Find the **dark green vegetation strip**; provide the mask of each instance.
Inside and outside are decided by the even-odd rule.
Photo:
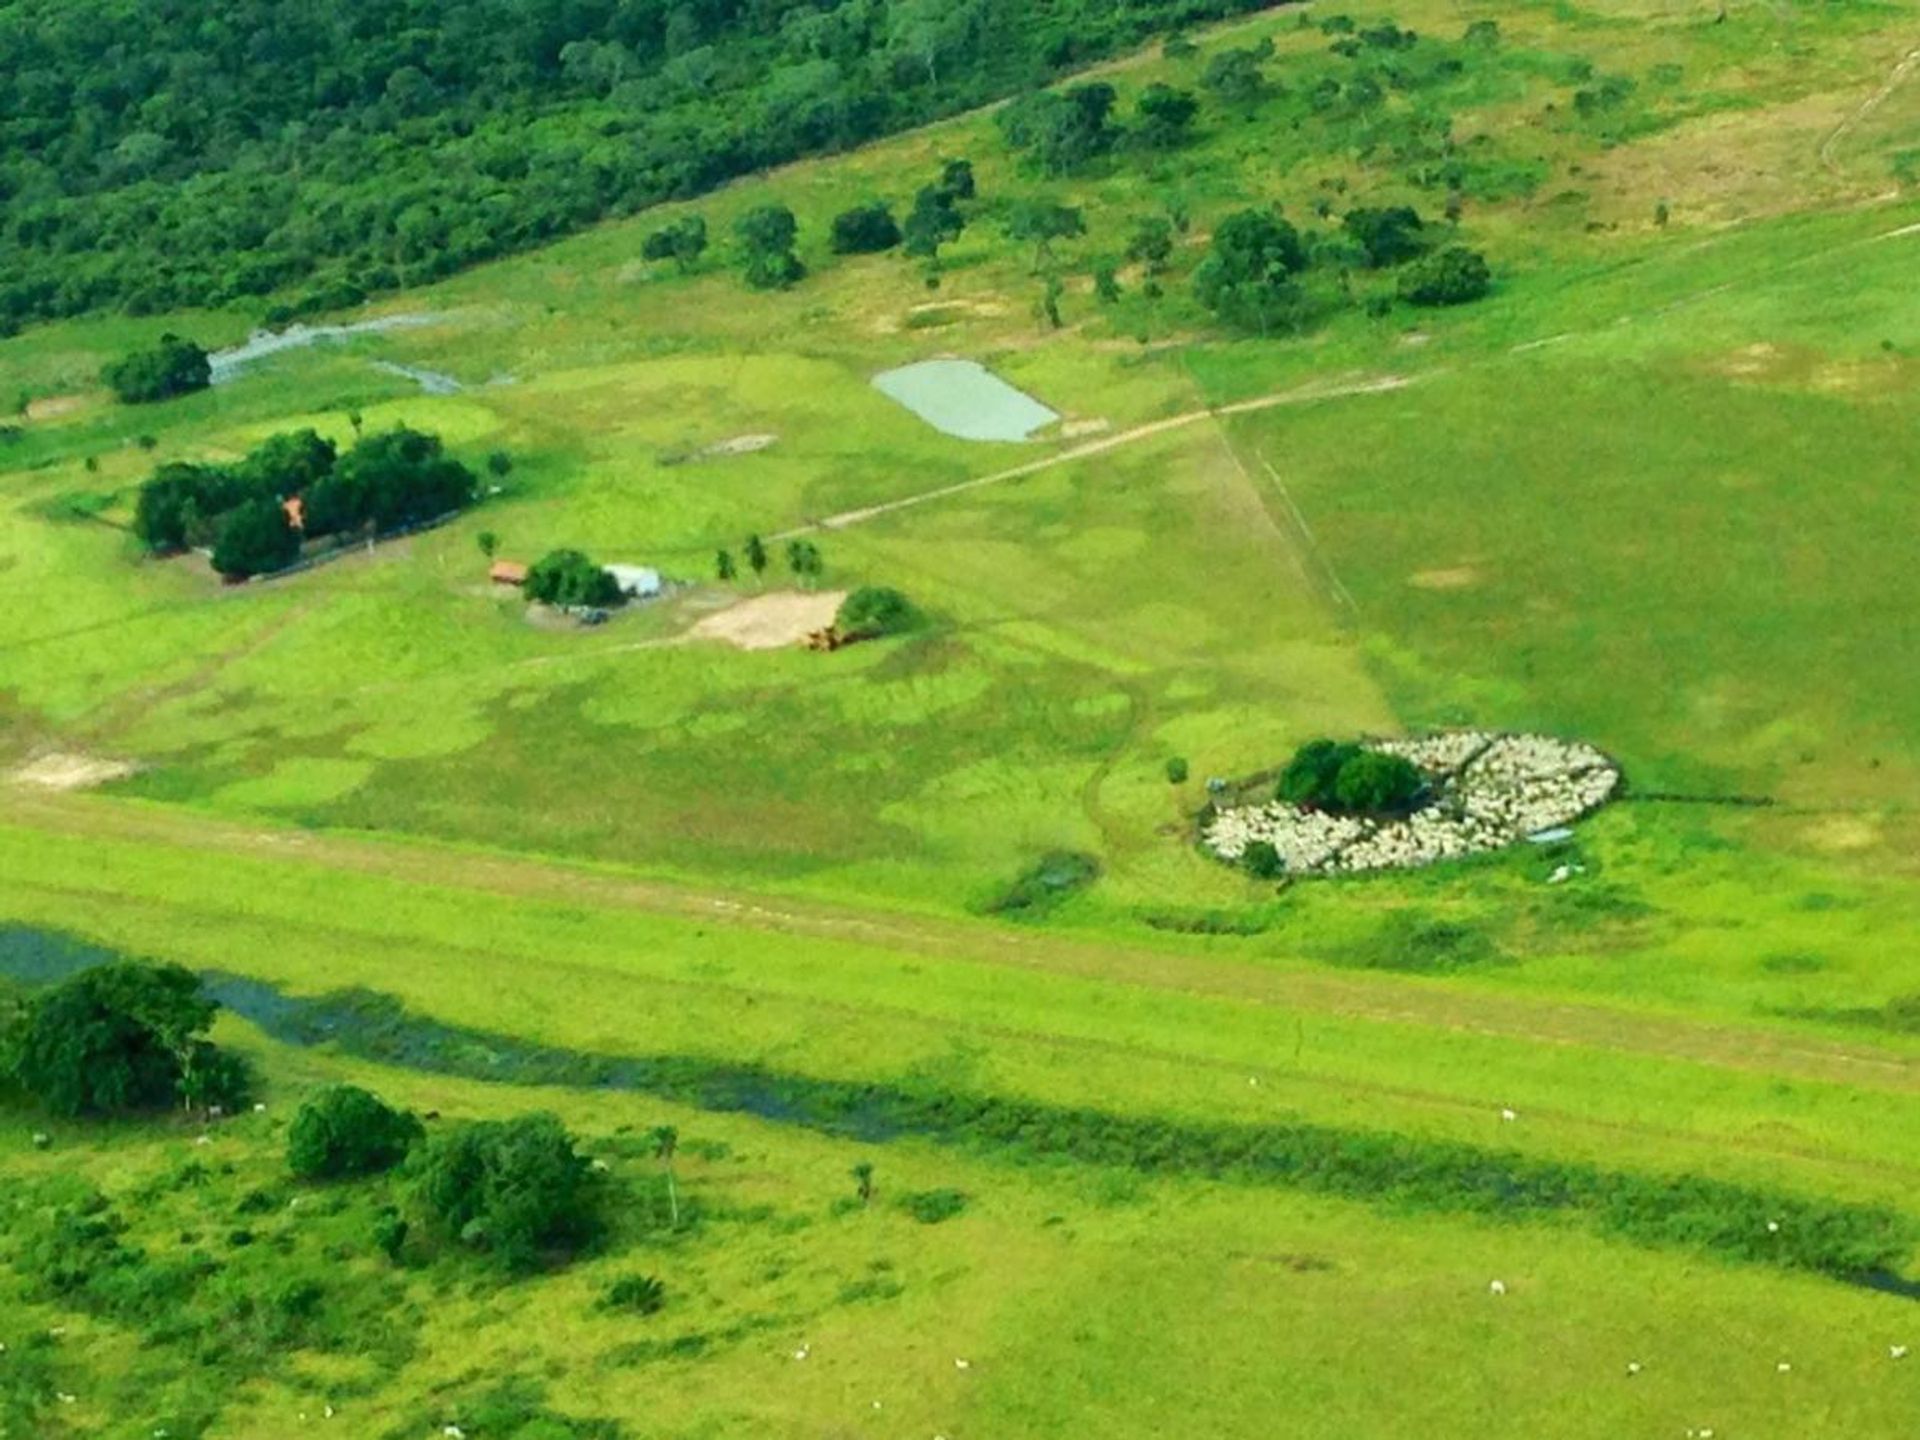
[[[1909,1218],[1893,1210],[1763,1190],[1697,1177],[1635,1174],[1443,1141],[1301,1123],[1275,1125],[1213,1124],[1146,1118],[929,1088],[823,1079],[697,1056],[622,1056],[586,1053],[449,1024],[411,1013],[393,997],[362,989],[295,998],[262,981],[214,972],[205,976],[211,995],[279,1041],[305,1046],[330,1044],[357,1058],[434,1073],[521,1085],[555,1085],[643,1092],[702,1109],[737,1112],[873,1142],[909,1136],[1026,1158],[1123,1167],[1146,1173],[1264,1183],[1412,1209],[1522,1218],[1569,1214],[1607,1235],[1645,1244],[1699,1248],[1726,1258],[1808,1271],[1894,1290],[1911,1289],[1891,1272],[1910,1252],[1915,1235]],[[44,981],[100,958],[100,952],[37,932],[0,929],[0,973]]]
[[[1032,87],[1172,29],[1268,8],[1275,0],[1101,0],[888,0],[830,8],[749,0],[377,0],[318,7],[305,0],[226,0],[213,21],[201,6],[112,0],[15,0],[0,13],[0,328],[115,305],[141,314],[227,303],[304,285],[292,309],[344,308],[372,292],[428,282],[460,268],[806,155],[841,150]]]

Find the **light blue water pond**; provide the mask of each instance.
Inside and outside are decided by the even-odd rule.
[[[946,358],[923,361],[883,372],[873,377],[875,387],[942,432],[960,438],[979,441],[1023,441],[1036,430],[1059,419],[1058,413],[993,374],[976,361]]]

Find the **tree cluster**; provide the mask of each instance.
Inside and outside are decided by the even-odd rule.
[[[273,436],[234,465],[171,462],[159,466],[138,491],[133,532],[152,551],[161,553],[211,544],[214,568],[224,575],[242,577],[279,570],[297,558],[303,539],[383,533],[438,517],[470,504],[478,488],[473,472],[446,454],[438,436],[401,427],[361,438],[345,453],[310,429]],[[298,498],[298,525],[287,502]]]
[[[836,616],[836,628],[846,635],[867,638],[903,633],[917,627],[922,619],[920,612],[900,591],[887,587],[866,586],[855,590],[843,601]]]
[[[1415,807],[1428,790],[1423,773],[1406,757],[1350,743],[1318,738],[1299,749],[1282,772],[1276,788],[1276,798],[1284,802],[1340,813],[1380,814],[1403,813]]]
[[[552,1114],[535,1113],[503,1121],[466,1122],[427,1141],[411,1164],[414,1201],[433,1233],[485,1253],[509,1270],[523,1273],[579,1250],[600,1233],[602,1185],[563,1124]]]
[[[424,1134],[420,1121],[409,1112],[393,1109],[377,1096],[357,1086],[342,1084],[326,1088],[302,1104],[288,1132],[287,1159],[291,1173],[307,1181],[340,1179],[381,1173],[399,1164]]]
[[[0,1031],[0,1074],[39,1104],[65,1115],[114,1115],[180,1106],[236,1106],[248,1098],[253,1083],[250,1069],[241,1057],[217,1048],[205,1037],[219,1006],[205,994],[199,977],[179,966],[121,962],[91,968],[31,997]]]
[[[579,550],[563,548],[549,552],[529,568],[523,589],[529,599],[560,608],[600,608],[618,604],[621,599],[620,587],[612,574]]]
[[[211,384],[211,368],[208,352],[193,341],[168,332],[153,347],[132,352],[103,368],[101,379],[122,403],[151,403],[206,388]]]

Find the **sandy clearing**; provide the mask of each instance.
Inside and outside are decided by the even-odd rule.
[[[690,631],[690,638],[719,640],[744,650],[768,650],[798,644],[813,632],[831,625],[847,592],[841,591],[810,592],[781,591],[748,598],[700,620]]]
[[[52,420],[73,413],[86,403],[88,397],[84,393],[34,398],[27,404],[24,415],[29,422],[38,422]]]
[[[136,768],[131,762],[109,759],[70,752],[50,752],[37,757],[14,770],[10,777],[14,783],[47,790],[67,791],[91,788],[132,775]]]

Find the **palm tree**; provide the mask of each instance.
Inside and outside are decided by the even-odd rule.
[[[677,1129],[669,1124],[656,1127],[651,1133],[656,1158],[660,1160],[666,1179],[673,1227],[677,1228],[679,1216],[673,1164],[678,1142]]]

